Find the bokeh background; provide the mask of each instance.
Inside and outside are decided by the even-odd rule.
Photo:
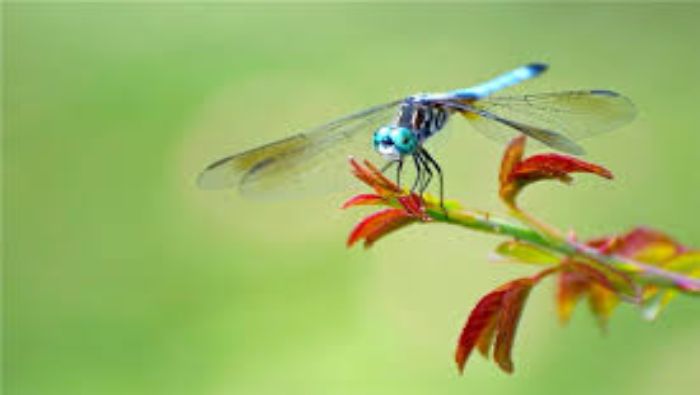
[[[490,264],[486,258],[497,239],[444,226],[414,227],[388,238],[369,251],[344,248],[346,233],[363,211],[342,212],[336,207],[351,193],[266,203],[241,199],[235,192],[207,192],[196,189],[193,179],[207,163],[219,157],[368,106],[410,93],[467,86],[528,61],[546,61],[553,66],[546,76],[512,90],[517,93],[580,88],[616,89],[633,98],[641,111],[635,123],[585,143],[590,159],[610,167],[618,177],[613,183],[581,176],[573,188],[542,184],[526,193],[525,206],[563,228],[575,228],[583,237],[623,231],[637,224],[650,224],[700,247],[698,148],[700,144],[700,50],[700,7],[692,5],[227,5],[221,4],[3,4],[3,134],[4,388],[7,394],[466,394],[688,394],[700,388],[700,300],[680,296],[655,323],[645,323],[633,306],[621,306],[603,337],[582,305],[566,329],[556,323],[551,282],[532,293],[515,345],[516,373],[509,377],[476,356],[461,378],[451,360],[456,339],[468,312],[482,294],[532,268]],[[464,122],[452,122],[451,138],[440,150],[450,195],[478,208],[499,211],[495,179],[501,148],[470,130]]]

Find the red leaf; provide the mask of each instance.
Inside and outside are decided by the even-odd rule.
[[[513,371],[511,352],[517,327],[525,301],[533,285],[546,276],[554,272],[554,270],[548,269],[532,277],[518,279],[503,285],[481,298],[470,314],[460,336],[455,354],[455,358],[459,371],[463,372],[466,363],[474,348],[477,347],[486,358],[495,336],[494,352],[494,359],[503,370],[509,373]]]
[[[490,327],[494,327],[501,310],[503,298],[507,291],[504,287],[500,287],[483,297],[477,304],[470,314],[460,336],[457,349],[455,355],[455,360],[461,373],[474,347],[477,343],[484,332]]]
[[[612,273],[612,269],[598,265],[598,269],[593,267],[594,263],[590,262],[587,264],[573,261],[575,262],[567,262],[566,265],[569,271],[576,273],[580,280],[592,283],[596,283],[606,288],[615,291],[616,289],[610,277],[620,274],[616,272]]]
[[[364,240],[365,248],[369,247],[380,238],[389,233],[413,222],[430,220],[425,209],[425,204],[421,196],[414,194],[404,194],[395,183],[384,177],[380,170],[366,160],[363,167],[351,158],[350,163],[355,176],[375,189],[376,194],[362,194],[352,197],[343,204],[342,208],[365,205],[392,205],[397,202],[403,208],[388,208],[374,213],[361,220],[352,230],[347,240],[347,246],[350,247],[360,240]]]
[[[645,250],[653,246],[660,248],[666,247],[667,253],[663,258],[669,259],[676,255],[688,250],[669,236],[659,231],[650,228],[638,227],[621,236],[615,237],[613,242],[609,242],[600,248],[601,252],[608,253],[613,253],[628,257],[637,259],[639,254]],[[598,240],[595,240],[589,243],[595,245]]]
[[[588,292],[590,285],[589,279],[583,274],[570,270],[562,270],[558,278],[557,301],[557,310],[560,322],[564,324],[568,322],[578,301],[584,295]]]
[[[628,249],[634,250],[652,243],[661,242],[680,246],[673,238],[659,231],[645,227],[639,227],[632,230],[620,238],[623,249],[617,250],[620,252],[624,252]]]
[[[562,264],[563,269],[560,274],[557,304],[560,321],[563,323],[567,322],[576,304],[583,296],[588,295],[588,301],[592,312],[599,322],[601,329],[605,330],[606,324],[609,317],[619,300],[618,294],[631,295],[637,291],[632,282],[628,277],[608,267],[598,264],[594,267],[592,261],[586,264],[573,261],[567,261]]]
[[[361,181],[370,186],[374,184],[373,176],[367,169],[358,163],[352,156],[349,160],[352,170],[353,175]]]
[[[375,167],[372,163],[366,160],[363,162],[364,166],[360,165],[353,157],[349,161],[352,168],[352,171],[356,178],[373,188],[377,194],[386,197],[393,197],[402,194],[403,192],[400,187],[383,175],[380,170]]]
[[[477,340],[476,346],[480,353],[483,357],[488,359],[489,353],[496,331],[498,321],[497,316],[495,316],[482,331]]]
[[[425,213],[425,205],[424,201],[422,197],[416,194],[412,194],[408,195],[400,196],[397,199],[407,213],[411,215],[421,219],[423,221],[427,221],[431,218]]]
[[[531,183],[542,180],[555,179],[565,182],[571,181],[571,173],[592,173],[609,179],[613,177],[611,172],[603,167],[572,157],[554,153],[540,154],[522,160],[526,138],[522,135],[511,140],[504,153],[501,164],[501,169],[499,175],[500,188],[499,192],[502,199],[509,205],[515,205],[514,200],[522,188]]]
[[[608,289],[598,284],[591,284],[589,291],[589,298],[588,298],[590,309],[594,316],[595,316],[602,331],[606,331],[608,320],[612,312],[619,302],[617,295]]]
[[[375,194],[360,194],[352,197],[342,204],[341,208],[345,209],[351,207],[358,206],[377,205],[385,203],[386,201],[382,196]]]
[[[355,226],[348,237],[347,243],[348,247],[352,246],[359,240],[364,239],[364,244],[365,248],[369,247],[381,237],[393,231],[418,220],[419,219],[411,215],[402,209],[393,208],[389,208],[374,213],[366,217]]]
[[[499,175],[499,179],[501,187],[502,188],[507,185],[510,179],[510,176],[513,170],[520,162],[524,153],[526,138],[523,134],[510,141],[502,158],[501,167]]]
[[[514,167],[509,176],[509,181],[525,185],[536,181],[548,179],[558,179],[568,183],[571,179],[570,173],[589,173],[598,175],[605,178],[612,179],[613,175],[610,171],[601,166],[586,162],[576,158],[554,153],[550,153],[532,156],[520,162]]]
[[[516,280],[513,285],[503,297],[503,306],[496,329],[497,333],[494,349],[494,359],[504,372],[513,373],[513,365],[511,355],[512,346],[524,304],[533,285],[533,281],[529,279]]]
[[[638,227],[622,235],[591,240],[587,244],[604,254],[623,256],[639,262],[659,267],[682,276],[674,280],[674,287],[681,290],[688,289],[697,289],[697,284],[693,284],[692,278],[688,277],[673,264],[681,257],[688,254],[691,250],[663,232],[645,227]],[[643,306],[643,313],[647,319],[653,319],[670,300],[675,292],[670,289],[664,290],[655,285],[645,284],[638,293],[641,297],[641,302]],[[609,316],[618,302],[617,295],[606,290],[600,290],[596,294],[592,288],[589,298],[590,307],[598,319],[600,325],[604,329]]]
[[[587,245],[596,249],[602,253],[607,254],[612,252],[616,248],[620,240],[618,237],[601,237],[599,238],[590,240],[586,242]]]

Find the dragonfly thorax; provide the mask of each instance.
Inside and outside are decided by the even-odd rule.
[[[444,107],[428,101],[422,100],[417,96],[408,99],[402,104],[395,122],[397,125],[411,129],[417,137],[420,144],[443,128],[448,120],[450,113],[448,109]]]

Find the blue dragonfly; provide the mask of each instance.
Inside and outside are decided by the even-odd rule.
[[[473,87],[438,93],[419,93],[360,111],[290,137],[220,159],[207,167],[198,177],[198,185],[205,189],[238,187],[243,194],[268,197],[308,190],[309,184],[320,190],[334,189],[346,168],[348,155],[367,159],[373,150],[384,159],[383,172],[396,165],[396,179],[399,184],[405,162],[411,162],[416,171],[410,191],[424,193],[437,173],[441,202],[444,195],[443,169],[426,147],[426,143],[443,129],[453,115],[460,115],[469,121],[477,131],[496,141],[507,141],[519,134],[523,134],[549,147],[569,154],[582,155],[585,151],[575,141],[620,127],[633,119],[637,110],[626,97],[610,90],[580,90],[510,96],[492,96],[492,94],[540,75],[548,68],[545,64],[534,63],[519,67]]]

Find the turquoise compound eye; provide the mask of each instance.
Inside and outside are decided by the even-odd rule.
[[[373,139],[373,143],[375,150],[385,157],[392,160],[399,156],[400,154],[396,147],[395,147],[393,139],[391,138],[391,134],[393,130],[393,126],[386,126],[381,128],[374,133]]]
[[[389,131],[385,128],[381,128],[374,133],[373,138],[373,145],[375,149],[379,149],[381,145],[385,145],[387,141],[390,141],[389,136]]]
[[[411,154],[416,150],[418,143],[417,139],[415,134],[408,129],[403,127],[398,127],[391,130],[390,137],[394,144],[396,148],[402,155],[406,155]]]

